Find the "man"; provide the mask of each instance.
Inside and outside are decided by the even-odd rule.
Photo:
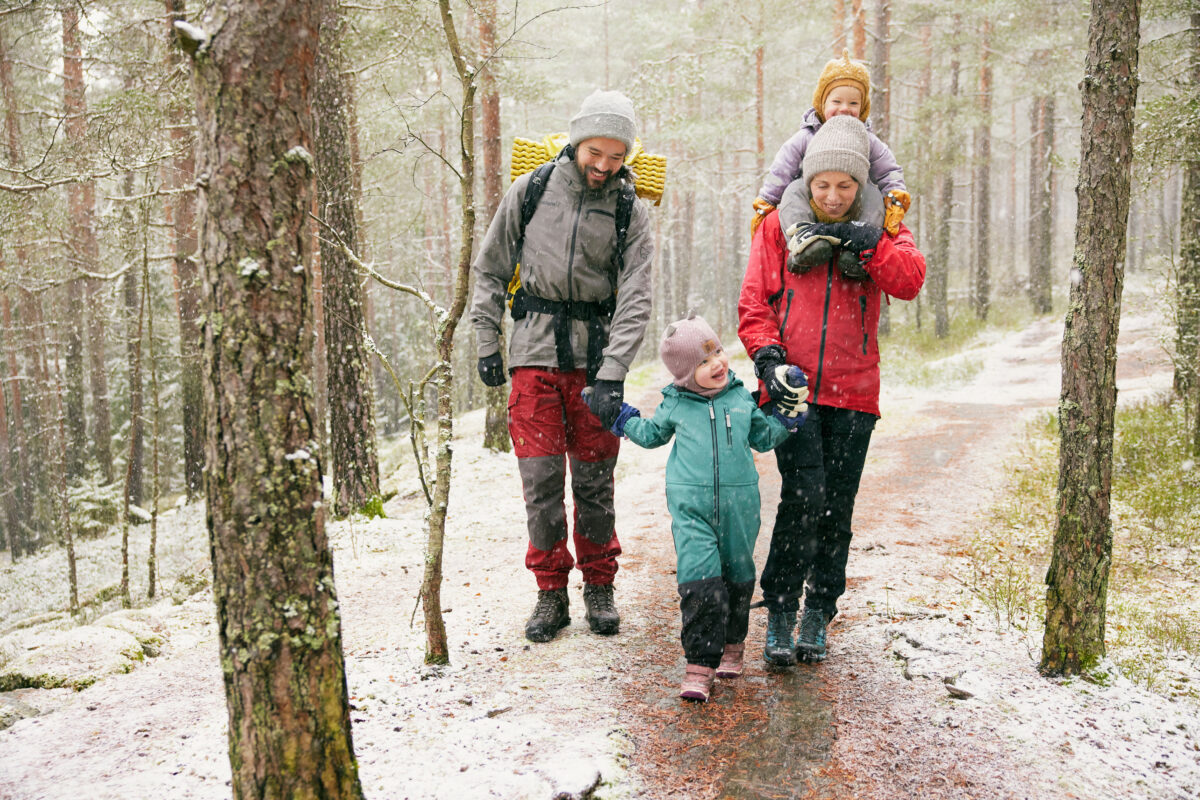
[[[641,343],[651,306],[650,269],[653,252],[647,207],[633,196],[633,177],[623,163],[637,136],[633,104],[618,91],[596,91],[587,98],[569,124],[569,145],[556,158],[549,176],[531,172],[516,179],[502,200],[473,265],[476,281],[471,318],[476,330],[479,375],[487,386],[500,386],[507,378],[499,343],[506,296],[519,260],[520,287],[513,299],[514,328],[511,333],[507,368],[512,377],[508,419],[526,501],[529,540],[525,562],[538,581],[538,601],[524,631],[531,642],[548,642],[570,621],[567,582],[573,565],[583,573],[586,617],[593,633],[617,634],[620,622],[613,598],[613,582],[621,549],[615,530],[612,478],[620,441],[609,430],[621,408],[624,378]],[[564,496],[568,464],[574,500],[574,559],[568,548]],[[536,175],[541,192],[532,216],[524,221],[525,201]],[[618,233],[621,219],[628,218],[628,230]],[[586,386],[593,387],[586,400],[580,395]]]

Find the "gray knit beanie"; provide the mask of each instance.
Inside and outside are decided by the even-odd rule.
[[[802,173],[807,187],[820,172],[835,171],[847,173],[862,187],[869,182],[869,164],[870,142],[867,129],[862,121],[847,115],[836,115],[822,124],[809,143],[803,160]]]
[[[598,137],[614,139],[625,143],[627,155],[632,148],[636,135],[636,119],[632,102],[622,92],[596,90],[584,100],[578,113],[570,120],[569,127],[570,144],[576,147],[585,140]]]
[[[705,390],[695,382],[695,372],[699,364],[722,347],[718,336],[704,319],[692,313],[686,318],[667,326],[660,344],[660,357],[674,378],[674,383],[682,388],[701,394],[715,394],[716,390]]]

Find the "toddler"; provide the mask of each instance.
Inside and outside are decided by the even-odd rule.
[[[760,525],[758,479],[751,449],[764,453],[782,443],[806,418],[808,390],[801,372],[793,367],[790,398],[761,407],[732,371],[717,335],[703,318],[694,315],[668,326],[661,341],[660,354],[675,380],[662,390],[663,399],[651,418],[641,418],[639,410],[625,403],[612,431],[645,448],[655,448],[675,440],[666,468],[666,496],[677,557],[677,577],[682,619],[681,639],[687,663],[679,697],[706,702],[715,677],[734,678],[742,674],[750,605],[756,574],[753,552]]]
[[[753,204],[755,212],[752,222],[752,234],[765,215],[778,206],[785,190],[791,182],[800,176],[804,155],[816,131],[831,118],[840,115],[850,115],[866,123],[870,108],[870,77],[866,66],[850,60],[848,51],[844,50],[841,58],[828,61],[821,74],[813,97],[813,106],[805,113],[800,129],[780,147]],[[884,228],[894,235],[910,203],[910,196],[903,181],[903,172],[887,145],[871,132],[870,137],[869,177],[882,193],[886,207]]]

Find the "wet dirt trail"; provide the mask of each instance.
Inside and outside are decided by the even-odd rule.
[[[933,391],[884,386],[883,415],[874,435],[857,503],[845,594],[830,629],[829,660],[783,672],[765,670],[761,655],[767,615],[763,609],[752,610],[745,674],[738,680],[719,680],[708,704],[684,704],[675,695],[684,664],[678,640],[679,616],[673,574],[659,574],[624,600],[646,610],[648,652],[626,687],[635,750],[630,768],[643,788],[639,797],[847,800],[851,798],[1021,798],[1028,765],[987,730],[931,724],[938,713],[923,688],[902,676],[890,648],[893,624],[908,617],[946,616],[939,598],[961,588],[962,555],[980,516],[1002,485],[1004,460],[1031,415],[1057,407],[1062,323],[1044,319],[974,354],[984,365],[969,385]],[[1129,318],[1123,322],[1119,373],[1123,393],[1142,391],[1166,368],[1160,347],[1147,326]],[[666,510],[640,522],[636,546],[627,548],[623,569],[674,563]],[[773,455],[759,456],[762,523],[756,558],[759,568],[765,562],[780,486]],[[644,458],[631,459],[627,442],[621,457],[639,472],[653,468]],[[636,400],[651,410],[658,400],[652,395]],[[639,493],[655,489],[648,473]],[[735,364],[738,374],[750,374],[749,363]]]

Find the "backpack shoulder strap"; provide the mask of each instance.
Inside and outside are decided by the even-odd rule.
[[[547,185],[551,173],[555,166],[555,161],[550,161],[539,166],[533,171],[523,199],[521,211],[521,228],[520,237],[523,242],[525,229],[534,214]]]
[[[619,273],[624,267],[624,260],[623,255],[628,231],[631,221],[634,204],[637,198],[635,185],[632,180],[626,180],[621,182],[615,213],[616,237],[616,250],[614,254],[614,262]]]

